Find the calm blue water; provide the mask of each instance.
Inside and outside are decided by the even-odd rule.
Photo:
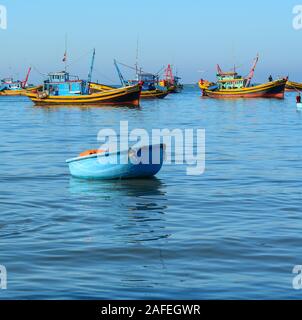
[[[6,266],[8,273],[8,290],[0,290],[0,299],[39,299],[122,298],[217,299],[302,298],[302,291],[292,290],[293,266],[302,264],[302,214],[301,210],[302,170],[302,113],[296,112],[294,94],[288,94],[286,101],[271,100],[229,101],[202,100],[198,89],[187,87],[182,94],[169,96],[166,100],[144,101],[140,109],[118,108],[65,108],[46,109],[35,107],[25,98],[0,98],[1,169],[0,212],[0,264]],[[97,147],[96,135],[101,128],[118,128],[119,120],[128,120],[131,128],[206,128],[206,173],[201,176],[186,176],[185,166],[165,166],[155,180],[107,182],[94,182],[80,181],[70,177],[65,160],[89,148]]]

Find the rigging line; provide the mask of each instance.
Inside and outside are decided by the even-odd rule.
[[[165,68],[165,66],[164,66],[154,75],[156,75],[160,76],[163,72]]]
[[[107,80],[108,80],[113,83],[117,82],[114,80],[113,80],[107,76],[98,71],[98,69],[94,68],[95,72],[95,73],[104,78]]]
[[[145,71],[141,68],[138,69],[138,70],[134,67],[128,65],[118,61],[115,61],[119,64],[123,66],[136,71],[140,73],[146,73],[155,74],[151,72],[147,72]],[[159,73],[165,68],[163,67],[159,72],[154,75],[159,75]]]
[[[32,68],[38,73],[44,77],[48,77],[46,76],[48,75],[41,72],[33,65],[32,64]]]
[[[241,62],[237,64],[239,65],[237,65],[235,63],[236,69],[240,69],[244,67],[250,63],[251,62],[250,58],[249,60],[245,60],[245,62]],[[230,69],[227,70],[232,71],[233,71],[233,67]]]
[[[81,60],[85,57],[89,55],[94,50],[89,50],[89,51],[82,55],[78,58],[73,61],[66,66],[67,68],[75,64]]]
[[[125,64],[118,61],[117,62],[117,63],[123,66],[136,71],[137,69],[136,68]]]

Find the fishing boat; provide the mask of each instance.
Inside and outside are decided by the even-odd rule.
[[[286,84],[286,88],[285,90],[289,92],[298,91],[302,91],[302,83],[294,82],[288,80]]]
[[[80,80],[79,77],[71,76],[67,70],[48,74],[48,78],[41,87],[40,89],[32,92],[28,91],[26,92],[26,96],[30,98],[36,105],[45,105],[49,106],[54,105],[132,105],[137,106],[139,105],[141,89],[140,85],[136,85],[119,88],[113,88],[105,86],[96,88],[92,86],[92,77],[95,55],[95,51],[94,49],[88,80]]]
[[[132,81],[130,79],[129,83],[132,84],[139,83],[142,85],[142,89],[141,98],[144,99],[162,99],[166,97],[169,93],[170,92],[166,89],[160,89],[157,85],[158,81],[158,76],[151,73],[145,73],[141,72],[137,74],[137,76],[136,80]]]
[[[203,96],[212,98],[221,99],[251,98],[274,98],[283,99],[284,97],[285,87],[288,79],[286,78],[280,79],[263,84],[257,85],[251,85],[251,81],[254,75],[255,71],[258,62],[259,56],[255,60],[252,68],[248,76],[244,78],[237,73],[235,68],[230,72],[223,72],[218,64],[217,67],[217,83],[212,83],[208,81],[204,81],[202,78],[199,82],[199,86],[203,93]]]
[[[131,86],[139,84],[142,88],[141,95],[141,99],[162,99],[166,97],[169,93],[167,89],[158,85],[159,81],[159,78],[157,74],[147,73],[143,72],[141,68],[140,71],[137,66],[133,68],[121,63],[119,63],[136,71],[136,80],[125,80],[125,79],[119,67],[118,63],[115,59],[114,64],[116,68],[118,75],[123,86]]]
[[[160,86],[165,87],[166,87],[170,94],[171,93],[179,93],[183,89],[183,85],[181,84],[180,83],[181,78],[177,76],[174,76],[172,68],[173,67],[169,64],[167,68],[165,70],[165,75],[164,79],[159,81]]]
[[[29,68],[26,77],[24,81],[15,80],[12,78],[6,78],[1,80],[0,87],[0,96],[20,96],[24,95],[27,89],[32,91],[33,86],[29,86],[28,83],[29,75],[30,77],[31,68]]]
[[[163,164],[165,152],[165,145],[162,144],[137,147],[124,150],[111,152],[102,150],[90,150],[83,152],[80,156],[66,161],[69,166],[70,173],[74,177],[83,179],[102,180],[144,178],[154,177],[161,169]]]

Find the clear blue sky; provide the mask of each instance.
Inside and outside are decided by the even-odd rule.
[[[112,62],[113,57],[130,65],[135,63],[137,36],[140,40],[140,63],[146,71],[157,72],[164,64],[171,63],[176,65],[185,82],[197,82],[200,77],[214,79],[215,66],[218,62],[226,71],[235,63],[242,68],[238,69],[243,75],[247,74],[255,56],[259,51],[260,61],[255,77],[255,81],[264,81],[271,72],[275,76],[288,74],[295,80],[302,81],[302,31],[295,31],[292,27],[292,9],[294,5],[299,4],[299,0],[291,1],[256,0],[249,2],[234,0],[213,2],[200,0],[173,0],[132,1],[118,0],[113,1],[93,0],[80,1],[62,0],[43,1],[33,0],[0,0],[0,4],[8,6],[8,31],[0,30],[1,49],[0,54],[0,77],[11,75],[22,78],[28,65],[32,64],[43,73],[63,69],[62,61],[65,44],[65,33],[68,33],[69,62],[77,61],[80,56],[84,57],[70,66],[70,72],[87,78],[90,57],[86,54],[95,46],[97,50],[95,80],[106,82],[118,82]],[[32,81],[37,82],[42,79],[35,70],[32,75]],[[131,72],[125,70],[126,76],[131,76]]]

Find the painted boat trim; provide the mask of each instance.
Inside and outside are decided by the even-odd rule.
[[[212,91],[205,88],[200,85],[201,90],[202,89],[204,96],[207,96],[211,98],[219,98],[223,99],[234,98],[278,98],[283,99],[284,97],[285,86],[287,81],[286,79],[282,79],[284,80],[279,80],[260,85],[255,86],[246,88],[229,90],[222,90]]]
[[[126,104],[139,105],[140,94],[141,90],[140,86],[136,85],[129,87],[116,88],[109,90],[105,90],[105,91],[93,93],[89,95],[69,96],[49,96],[43,99],[37,97],[37,93],[26,92],[26,96],[30,98],[34,102],[37,104],[114,104]]]
[[[156,89],[155,90],[145,91],[141,91],[141,95],[140,98],[143,99],[163,99],[171,92],[162,90]],[[92,90],[93,89],[98,90],[102,90],[107,91],[115,89],[116,88],[105,85],[93,83],[91,85]]]

